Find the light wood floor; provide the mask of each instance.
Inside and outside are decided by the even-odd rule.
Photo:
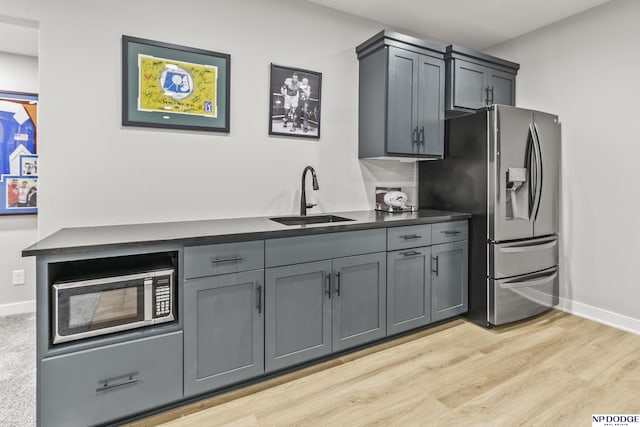
[[[198,426],[358,426],[362,425],[431,426],[591,426],[591,414],[614,413],[640,414],[640,336],[625,332],[557,311],[552,311],[537,318],[510,326],[487,330],[464,320],[460,320],[260,383],[192,404],[131,424],[136,427],[161,425],[165,427]]]

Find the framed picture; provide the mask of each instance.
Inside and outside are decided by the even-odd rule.
[[[269,131],[270,135],[292,136],[319,139],[320,135],[321,113],[321,92],[322,74],[318,72],[271,64],[270,75],[270,98]]]
[[[221,53],[122,35],[122,76],[123,82],[122,105],[122,126],[132,126],[216,132],[229,132],[230,80],[230,56]]]
[[[15,214],[37,213],[37,177],[27,177],[21,176],[3,175],[4,190],[0,196],[0,207],[4,213]]]
[[[37,214],[37,146],[36,139],[38,95],[30,93],[5,92],[0,91],[0,215]]]

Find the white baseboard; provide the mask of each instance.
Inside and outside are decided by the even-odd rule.
[[[5,304],[0,305],[0,316],[4,316],[16,314],[29,313],[35,312],[36,308],[36,300],[26,301],[17,303]]]
[[[640,319],[638,319],[612,312],[607,310],[571,300],[560,298],[558,309],[577,316],[585,318],[619,329],[639,335],[640,335]]]

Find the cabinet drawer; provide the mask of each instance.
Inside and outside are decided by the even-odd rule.
[[[265,242],[265,258],[267,267],[281,266],[328,259],[384,251],[386,238],[385,228],[333,233],[305,236],[270,239]]]
[[[185,247],[184,254],[184,267],[185,279],[232,273],[257,269],[262,269],[264,266],[264,241],[255,241],[210,245]]]
[[[123,417],[171,402],[182,398],[182,331],[170,334],[117,344],[47,359],[42,362],[39,387],[40,415],[40,424],[44,426],[84,426],[98,424]]]
[[[457,221],[455,222],[438,223],[432,225],[432,244],[436,244],[445,243],[464,240],[468,239],[468,221]]]
[[[431,224],[425,224],[421,225],[397,227],[387,228],[387,251],[426,246],[431,244]]]

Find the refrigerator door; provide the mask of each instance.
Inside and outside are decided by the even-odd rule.
[[[489,145],[488,192],[488,239],[497,242],[529,238],[533,237],[533,221],[531,221],[531,190],[530,155],[533,142],[532,127],[533,111],[508,106],[496,105],[489,111],[490,121],[488,140]]]
[[[489,277],[498,279],[511,277],[544,270],[558,265],[559,254],[558,253],[558,240],[556,236],[550,236],[543,238],[512,242],[495,244],[489,244],[489,269],[488,273]]]
[[[539,202],[533,213],[534,230],[534,236],[542,236],[559,233],[559,184],[560,144],[561,134],[557,116],[540,112],[534,112],[533,119],[534,138],[538,144],[540,155],[538,184]]]
[[[499,325],[523,319],[541,313],[558,304],[558,270],[556,266],[552,268],[541,272],[500,280],[488,279],[488,322],[494,325]]]

